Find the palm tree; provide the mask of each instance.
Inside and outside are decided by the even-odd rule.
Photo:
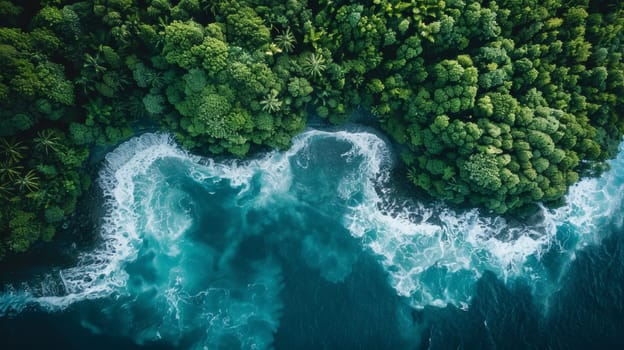
[[[20,141],[13,139],[8,140],[5,138],[0,138],[0,151],[7,161],[16,163],[20,161],[20,160],[24,158],[23,152],[27,151],[27,147]]]
[[[112,71],[104,74],[102,78],[103,82],[111,88],[115,92],[119,91],[129,84],[128,80],[125,76],[121,74],[116,71]]]
[[[273,89],[260,103],[262,106],[262,110],[270,113],[278,111],[281,107],[282,105],[282,101],[281,101],[277,98],[278,92],[277,90]]]
[[[358,88],[363,84],[365,80],[363,76],[359,74],[354,74],[350,79],[355,87]]]
[[[149,81],[151,84],[153,88],[159,89],[164,87],[166,82],[165,78],[161,72],[155,72],[153,73],[152,73],[150,78]]]
[[[12,185],[6,182],[1,182],[0,185],[0,199],[7,199],[11,197],[13,188]]]
[[[276,36],[275,39],[275,43],[279,48],[285,52],[290,52],[294,49],[296,42],[296,40],[293,34],[290,30],[290,28],[287,28],[283,33]]]
[[[135,96],[134,96],[130,98],[128,102],[123,105],[122,105],[127,112],[134,118],[136,119],[140,119],[146,116],[147,114],[144,104],[141,99]]]
[[[457,181],[455,177],[456,176],[454,176],[450,178],[447,185],[450,190],[454,192],[461,193],[462,191],[462,187]]]
[[[326,69],[325,60],[321,54],[311,53],[305,57],[301,65],[304,73],[310,77],[320,77],[322,72]]]
[[[46,130],[42,130],[37,132],[37,136],[34,138],[35,146],[38,150],[42,150],[48,155],[50,150],[55,151],[53,152],[58,152],[61,142],[60,144],[61,139],[57,133],[53,130],[48,129]]]
[[[34,170],[30,170],[25,175],[16,177],[14,183],[21,192],[27,190],[30,192],[36,192],[39,188],[39,179],[35,174]]]
[[[316,94],[315,99],[315,103],[318,105],[320,105],[325,106],[327,103],[328,98],[329,100],[330,95],[328,91],[324,89],[317,93]]]
[[[0,179],[5,180],[12,180],[16,178],[20,174],[20,170],[24,168],[23,167],[18,165],[13,162],[9,161],[2,161],[4,162],[0,162]]]
[[[95,90],[94,84],[90,78],[84,75],[82,75],[75,80],[75,84],[82,87],[82,91],[85,95],[86,94]]]
[[[26,195],[27,198],[32,199],[35,204],[36,205],[40,207],[48,207],[50,201],[50,197],[47,192],[44,188],[44,190],[39,190],[33,191]]]
[[[101,65],[100,62],[100,54],[102,50],[101,46],[100,45],[99,52],[94,56],[93,56],[87,53],[84,56],[85,61],[83,64],[83,68],[91,68],[97,74],[103,72],[107,70],[107,68]]]
[[[407,172],[407,179],[413,184],[417,184],[418,182],[418,173],[415,168],[411,167],[410,167]]]

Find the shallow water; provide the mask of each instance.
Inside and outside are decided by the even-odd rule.
[[[480,214],[477,210],[456,212],[442,205],[398,199],[392,179],[393,151],[382,138],[366,130],[330,132],[310,130],[296,138],[290,151],[270,153],[256,160],[221,163],[187,154],[165,134],[145,134],[129,141],[108,154],[99,181],[104,194],[106,211],[97,248],[83,251],[72,268],[54,268],[21,281],[8,281],[0,295],[0,333],[12,347],[54,345],[76,348],[294,349],[509,348],[566,348],[592,345],[618,346],[624,318],[624,275],[621,207],[624,200],[624,150],[611,163],[612,169],[599,178],[581,181],[571,189],[565,206],[556,210],[543,210],[541,222],[529,225],[509,224],[504,219]],[[29,337],[34,328],[42,337]]]

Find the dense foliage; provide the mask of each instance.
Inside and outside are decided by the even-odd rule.
[[[288,148],[291,138],[304,129],[307,110],[336,123],[345,120],[356,107],[372,112],[386,132],[401,144],[410,182],[433,196],[455,203],[467,203],[503,213],[537,202],[556,205],[583,169],[588,169],[611,156],[624,130],[623,4],[619,1],[561,0],[370,0],[366,1],[282,0],[110,0],[76,1],[66,0],[14,1],[0,0],[0,198],[0,258],[6,251],[22,252],[39,239],[48,240],[74,210],[79,196],[90,184],[83,168],[90,146],[113,144],[132,135],[132,124],[149,120],[176,134],[183,146],[200,151],[244,156],[253,147]]]

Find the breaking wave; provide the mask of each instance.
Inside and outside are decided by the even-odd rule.
[[[77,265],[21,284],[6,286],[0,296],[0,316],[21,312],[30,306],[56,312],[83,300],[111,300],[94,316],[82,323],[95,332],[112,330],[104,325],[114,322],[119,327],[114,332],[132,337],[137,343],[162,340],[192,348],[270,348],[279,325],[283,306],[280,298],[285,282],[281,271],[286,257],[296,254],[302,263],[331,283],[341,283],[350,275],[353,265],[361,254],[373,254],[386,271],[390,285],[414,307],[454,305],[467,308],[476,282],[486,270],[494,272],[504,282],[523,278],[544,301],[559,285],[559,278],[579,248],[601,241],[600,227],[624,224],[618,212],[624,203],[624,151],[610,162],[611,169],[598,178],[582,180],[570,189],[566,206],[554,210],[542,209],[542,221],[534,224],[510,224],[502,218],[483,215],[477,210],[456,212],[442,205],[395,201],[391,194],[393,155],[388,143],[373,133],[361,130],[332,132],[309,130],[294,139],[292,148],[285,152],[271,152],[256,160],[219,162],[185,153],[167,134],[146,134],[126,142],[107,155],[98,179],[105,198],[106,212],[100,232],[101,238],[98,248],[80,254]]]

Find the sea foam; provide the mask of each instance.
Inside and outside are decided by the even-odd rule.
[[[457,213],[440,203],[426,207],[417,203],[403,203],[387,206],[383,192],[375,189],[385,184],[366,185],[366,199],[352,208],[350,214],[345,217],[344,224],[355,237],[360,237],[369,250],[380,257],[380,262],[389,273],[391,285],[396,289],[398,294],[407,297],[417,309],[428,305],[441,306],[451,304],[466,308],[473,293],[474,282],[487,270],[492,271],[502,280],[522,278],[533,286],[534,292],[547,297],[553,291],[557,289],[558,281],[552,274],[542,258],[548,252],[556,254],[562,267],[555,276],[561,276],[576,250],[590,244],[598,244],[603,237],[601,227],[611,224],[622,226],[622,216],[618,214],[623,204],[624,188],[624,143],[616,159],[609,161],[611,169],[598,178],[584,179],[572,187],[566,197],[566,205],[554,210],[542,208],[543,221],[532,225],[510,225],[503,218],[483,215],[476,209]],[[379,169],[373,166],[366,178],[374,178]],[[368,154],[366,148],[360,148],[361,153]],[[569,240],[576,242],[571,245]]]
[[[557,288],[559,273],[553,273],[542,256],[555,253],[564,268],[577,249],[600,242],[603,225],[622,225],[622,217],[618,213],[623,203],[624,151],[609,163],[612,169],[598,178],[582,180],[570,189],[565,206],[554,210],[542,208],[543,220],[533,225],[510,224],[501,218],[482,214],[477,210],[456,212],[439,203],[425,205],[416,201],[394,201],[390,175],[394,164],[391,146],[378,136],[366,131],[329,131],[310,130],[294,138],[292,147],[284,152],[273,151],[253,160],[220,162],[191,155],[176,145],[171,136],[164,134],[146,134],[124,143],[106,157],[99,179],[106,206],[98,248],[80,255],[77,265],[39,279],[45,287],[35,287],[35,282],[6,288],[0,295],[0,316],[37,305],[49,311],[60,310],[75,302],[112,296],[125,301],[110,306],[112,314],[122,306],[132,309],[132,299],[141,296],[154,305],[152,317],[160,319],[161,328],[146,327],[128,334],[141,342],[164,338],[176,343],[182,334],[200,329],[202,322],[211,323],[204,340],[196,346],[220,344],[218,339],[226,339],[235,322],[240,341],[251,341],[261,348],[270,346],[272,333],[279,327],[280,264],[268,255],[259,261],[250,261],[245,273],[234,278],[242,244],[251,236],[266,235],[269,243],[277,247],[284,240],[298,240],[302,261],[330,282],[339,284],[349,275],[357,256],[345,242],[345,237],[356,240],[364,252],[372,253],[387,272],[390,285],[414,307],[455,305],[464,308],[469,304],[475,283],[485,271],[493,271],[503,282],[523,278],[542,296]],[[216,220],[231,215],[222,231],[195,232],[203,216],[213,212]],[[282,219],[286,214],[294,224],[285,232],[275,231],[273,222]],[[132,271],[133,265],[153,266],[154,277]],[[192,199],[194,191],[202,191],[203,203]],[[261,225],[251,222],[254,214],[265,218]],[[181,185],[189,178],[195,187],[188,189]],[[342,229],[324,226],[334,220]],[[198,207],[202,205],[215,206],[213,211]],[[198,270],[198,261],[207,267]]]
[[[171,137],[165,134],[145,134],[123,144],[106,156],[103,167],[99,175],[99,183],[104,195],[106,212],[100,232],[100,243],[96,249],[80,254],[76,266],[58,271],[58,279],[62,280],[63,292],[52,295],[44,289],[37,290],[30,287],[17,289],[11,288],[0,295],[0,315],[10,312],[19,312],[30,305],[37,305],[51,311],[64,309],[71,304],[79,301],[104,297],[116,292],[122,292],[128,277],[121,265],[136,256],[137,249],[136,245],[140,238],[140,233],[136,231],[137,214],[134,208],[134,177],[147,169],[156,159],[171,158],[187,159],[192,157],[175,145]]]

